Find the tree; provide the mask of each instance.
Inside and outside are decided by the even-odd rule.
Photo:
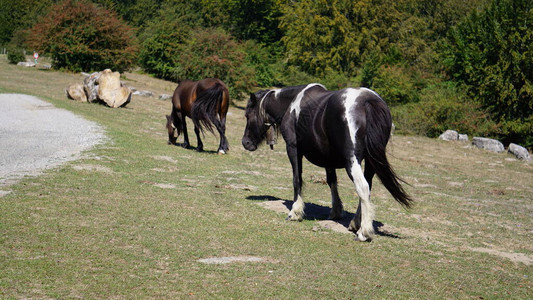
[[[211,26],[221,26],[237,38],[241,40],[254,40],[257,42],[267,44],[278,43],[282,35],[278,27],[281,14],[281,0],[227,0],[223,1],[213,0],[201,0],[203,14],[206,18],[207,24]]]
[[[174,71],[175,77],[179,80],[188,79],[197,80],[210,77],[218,78],[225,82],[228,86],[232,97],[240,97],[242,93],[248,93],[255,84],[255,78],[253,68],[246,64],[246,55],[243,45],[233,39],[233,37],[221,29],[199,29],[193,31],[190,36],[180,47],[180,53],[177,58]]]
[[[470,96],[483,105],[501,125],[505,142],[523,142],[529,147],[533,147],[533,88],[532,84],[533,76],[533,2],[529,0],[493,0],[485,10],[479,12],[475,11],[465,20],[451,30],[443,50],[443,54],[447,73],[456,81],[464,84]]]
[[[353,29],[348,4],[352,1],[340,0],[327,1],[314,0],[310,1],[292,2],[284,6],[280,24],[285,34],[282,39],[287,50],[286,55],[290,63],[298,65],[305,71],[313,75],[322,75],[334,70],[347,73],[354,72],[354,67],[359,63],[361,39]]]
[[[55,1],[51,0],[0,0],[0,45],[4,45],[10,42],[18,30],[31,27],[39,16],[45,13],[48,9]],[[15,46],[21,46],[20,44]]]
[[[133,30],[117,17],[114,12],[107,10],[87,1],[67,0],[53,6],[47,14],[27,32],[27,45],[30,49],[38,51],[51,57],[55,68],[77,71],[96,71],[108,68],[118,71],[123,71],[133,66],[137,49],[135,36]]]
[[[157,16],[158,11],[161,7],[163,0],[92,0],[92,2],[99,4],[109,10],[113,10],[119,15],[130,25],[140,29],[144,28],[145,24]]]

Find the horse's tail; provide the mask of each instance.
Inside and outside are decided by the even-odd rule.
[[[409,208],[413,200],[406,192],[403,188],[400,182],[406,183],[402,179],[397,176],[388,161],[386,154],[386,146],[390,136],[392,124],[392,119],[390,111],[385,102],[381,99],[376,97],[370,99],[365,102],[366,121],[366,134],[365,138],[366,146],[366,152],[365,159],[366,163],[370,163],[381,181],[386,188],[391,194],[396,201],[408,208]]]
[[[208,130],[212,133],[214,133],[213,129],[213,125],[219,122],[217,118],[217,113],[221,108],[222,103],[224,95],[224,86],[217,82],[214,86],[198,94],[197,97],[192,106],[191,113],[191,117],[195,126],[203,132],[204,128]]]

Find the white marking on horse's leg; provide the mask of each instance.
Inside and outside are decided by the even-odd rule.
[[[370,192],[368,183],[365,179],[361,166],[357,163],[354,156],[352,160],[352,165],[350,169],[356,191],[359,197],[360,202],[359,203],[358,212],[354,218],[357,223],[357,218],[360,217],[360,227],[356,233],[359,241],[365,241],[370,238],[371,239],[374,233],[373,223],[374,215],[374,207],[370,200]]]
[[[288,215],[287,219],[293,221],[301,221],[303,218],[304,214],[304,210],[305,204],[301,196],[299,194],[296,202],[294,202],[291,210]]]
[[[218,152],[218,154],[222,155],[227,153],[223,150],[221,148]]]

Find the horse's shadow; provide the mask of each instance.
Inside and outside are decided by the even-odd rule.
[[[304,216],[304,220],[328,220],[328,218],[331,208],[326,206],[319,205],[314,203],[305,203]],[[254,195],[246,197],[247,200],[258,201],[283,201],[282,204],[287,208],[287,212],[291,210],[293,205],[294,201],[286,200],[278,198],[273,196],[267,195]],[[381,229],[384,225],[382,222],[374,220],[373,223],[374,230],[376,235],[397,239],[401,239],[401,237],[397,235],[388,232]],[[356,214],[345,211],[344,212],[343,218],[338,220],[331,220],[333,221],[347,228],[348,228],[351,221]]]
[[[195,151],[199,153],[216,154],[218,154],[218,151],[210,150],[206,150],[198,151],[198,148],[193,146],[186,147],[185,148],[184,143],[176,143],[172,145],[188,150]]]

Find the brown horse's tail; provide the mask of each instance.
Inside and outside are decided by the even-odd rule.
[[[213,125],[220,123],[217,117],[217,113],[221,108],[222,103],[224,95],[225,89],[223,85],[217,82],[214,86],[198,94],[197,97],[192,106],[191,113],[191,117],[195,126],[203,132],[205,128],[212,133],[214,133],[213,129]]]

